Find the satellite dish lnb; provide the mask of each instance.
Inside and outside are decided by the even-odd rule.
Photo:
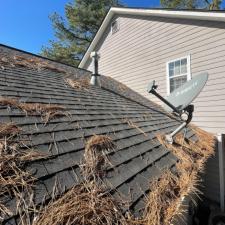
[[[166,99],[156,92],[157,86],[154,81],[149,84],[147,88],[147,92],[151,93],[157,97],[162,101],[165,103],[164,109],[177,115],[178,115],[183,122],[179,127],[170,134],[166,135],[166,139],[169,143],[173,144],[173,137],[191,122],[192,116],[194,110],[194,106],[190,104],[199,94],[205,85],[208,79],[208,73],[204,72],[197,75],[193,77],[193,79],[187,82],[178,88],[167,97]]]

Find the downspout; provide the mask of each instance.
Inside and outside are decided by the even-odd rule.
[[[224,198],[225,194],[224,191],[225,193],[224,182],[224,134],[218,134],[217,137],[218,143],[218,147],[219,163],[219,171],[220,187],[220,208],[223,213],[224,211]]]

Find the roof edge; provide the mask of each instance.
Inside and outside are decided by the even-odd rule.
[[[225,22],[225,14],[224,12],[216,11],[197,11],[185,10],[163,9],[152,9],[134,8],[112,7],[111,7],[94,38],[82,59],[78,67],[79,68],[84,68],[85,65],[90,55],[90,54],[94,49],[101,38],[108,25],[112,18],[115,14],[126,15],[151,16],[153,16],[171,18],[192,19],[199,20],[220,21]]]
[[[89,72],[91,72],[87,70],[82,68],[79,68],[75,66],[65,63],[52,59],[46,57],[41,55],[37,54],[27,51],[14,47],[4,44],[0,43],[0,48],[4,48],[9,49],[13,51],[19,52],[25,54],[35,57],[39,58],[43,60],[47,60],[51,62],[59,64],[70,67],[74,69],[78,69],[83,70]]]
[[[85,53],[81,61],[78,66],[78,68],[82,68],[83,69],[85,64],[87,61],[90,55],[90,54],[93,50],[102,36],[108,25],[115,13],[114,10],[117,8],[111,8],[108,12],[99,29],[91,43]]]

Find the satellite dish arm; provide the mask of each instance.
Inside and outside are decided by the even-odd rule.
[[[154,81],[149,84],[147,90],[148,92],[153,94],[154,95],[166,104],[167,106],[173,110],[173,113],[177,114],[180,118],[182,123],[171,133],[167,135],[166,134],[166,139],[169,143],[173,144],[173,137],[178,133],[191,122],[194,109],[194,106],[189,104],[198,96],[198,95],[202,89],[205,85],[208,79],[208,73],[204,72],[195,77],[194,76],[192,80],[187,82],[178,88],[166,99],[165,99],[160,95],[156,92],[157,86]]]
[[[148,92],[154,95],[167,105],[175,112],[180,115],[181,111],[179,110],[168,101],[164,98],[157,92],[156,91],[156,90],[158,86],[156,85],[155,84],[155,80],[151,83],[150,84],[148,88]]]
[[[168,143],[172,144],[173,142],[173,137],[178,133],[191,122],[194,109],[194,105],[189,105],[183,109],[179,109],[173,105],[159,94],[159,93],[156,92],[157,86],[156,84],[155,86],[155,80],[149,84],[147,90],[150,93],[154,95],[158,98],[173,110],[173,112],[177,113],[180,118],[183,122],[180,126],[179,126],[171,133],[165,136]]]
[[[181,120],[185,121],[171,133],[165,136],[166,137],[166,141],[171,144],[173,144],[173,140],[174,136],[178,133],[190,123],[192,119],[194,109],[194,105],[188,105],[183,111],[180,116],[181,118]]]

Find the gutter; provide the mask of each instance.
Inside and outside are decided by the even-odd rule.
[[[218,145],[219,162],[219,174],[220,190],[220,208],[223,213],[224,211],[224,199],[225,193],[224,180],[224,139],[225,135],[223,134],[219,134],[217,135]]]
[[[195,11],[183,11],[175,10],[153,9],[148,9],[128,8],[112,7],[107,14],[100,27],[92,42],[87,50],[78,67],[83,69],[92,51],[94,51],[97,44],[101,38],[108,26],[113,16],[117,14],[121,15],[152,16],[169,18],[188,19],[201,20],[212,21],[221,22],[225,22],[225,13],[223,12]]]

